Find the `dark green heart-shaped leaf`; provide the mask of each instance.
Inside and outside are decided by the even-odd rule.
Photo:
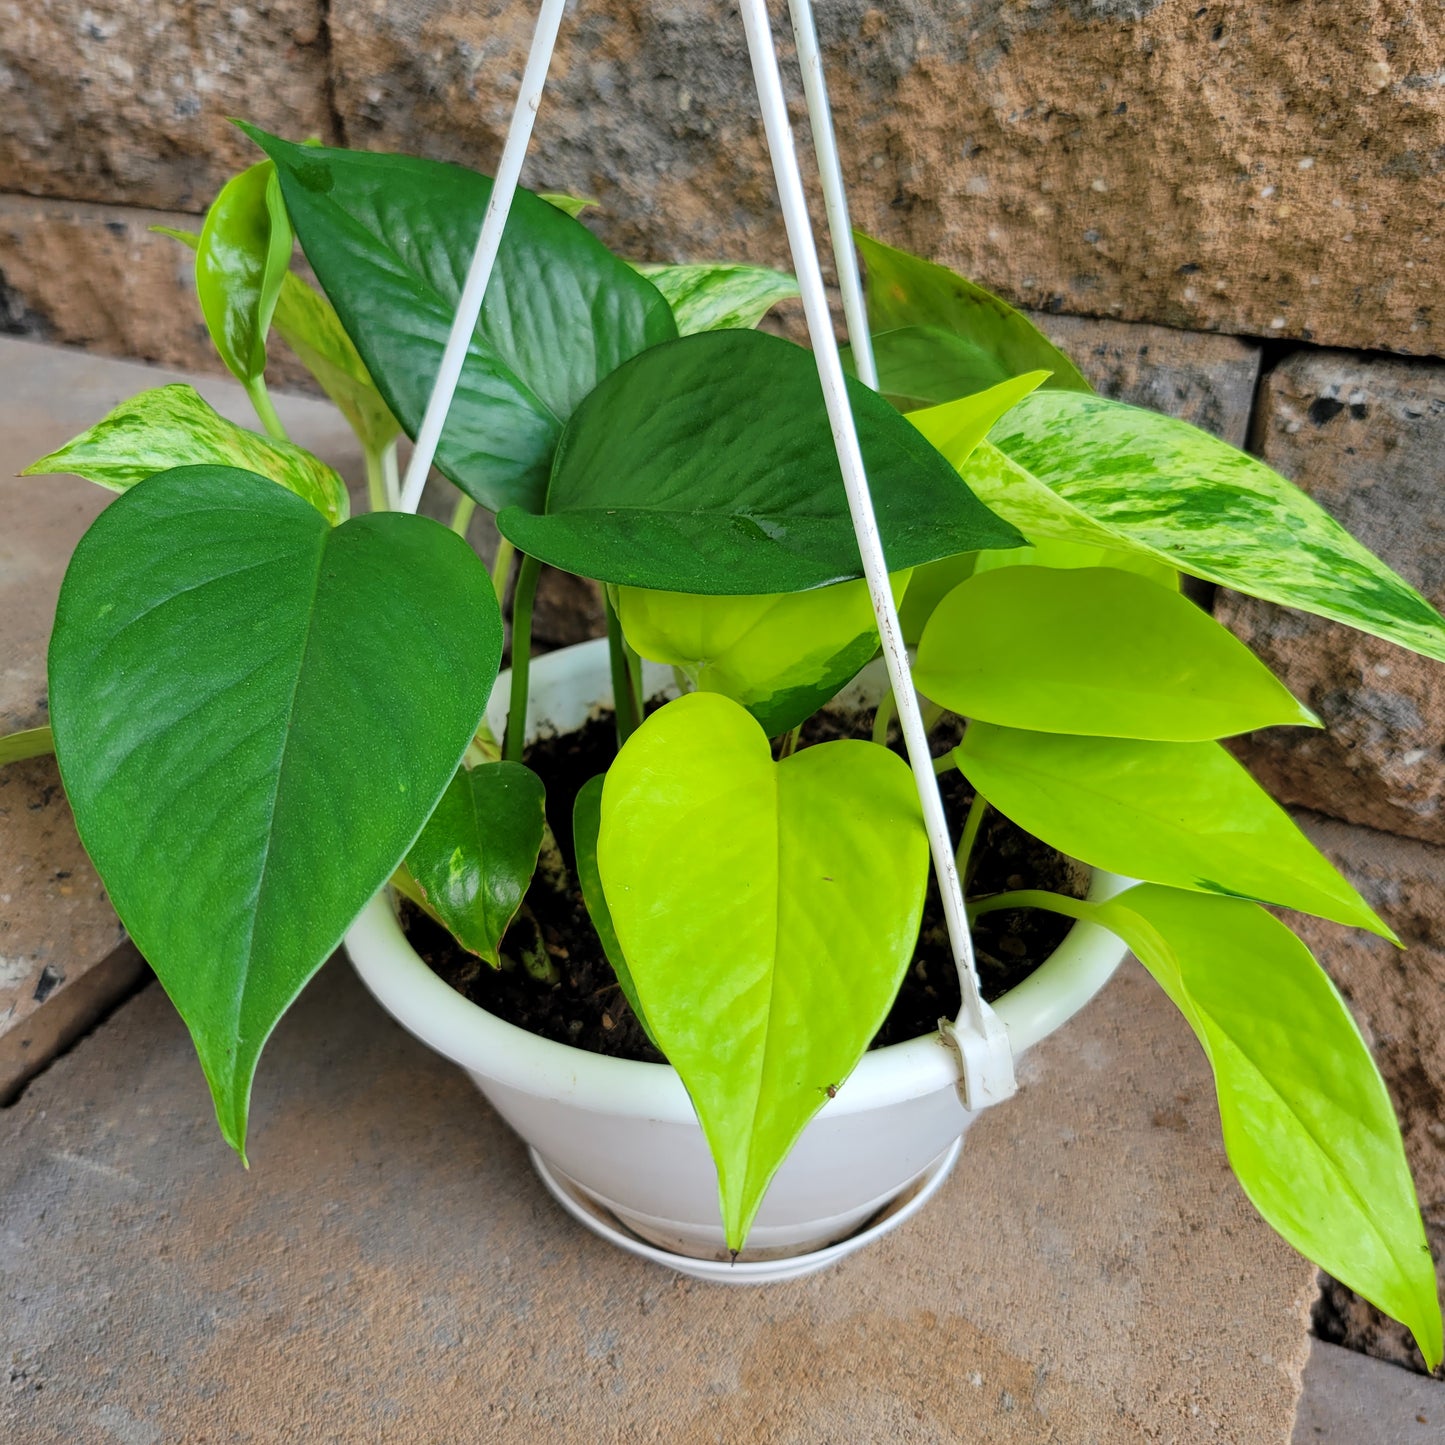
[[[888,246],[858,231],[854,236],[867,271],[867,299],[870,327],[874,333],[895,333],[904,328],[924,328],[953,335],[962,345],[939,341],[937,336],[911,337],[900,347],[885,341],[878,356],[882,390],[903,395],[927,391],[924,379],[930,369],[936,377],[933,392],[959,383],[977,391],[1000,381],[1042,368],[1052,374],[1047,387],[1089,393],[1092,389],[1072,361],[1040,332],[1028,318],[991,293],[942,266]],[[968,392],[953,391],[951,395],[932,395],[929,400],[945,401]],[[907,364],[894,371],[900,349]],[[924,354],[931,345],[936,357],[931,361]]]
[[[737,263],[717,262],[673,265],[634,263],[636,270],[650,280],[667,299],[672,309],[680,336],[721,329],[747,329],[756,326],[776,303],[799,296],[798,284],[793,276],[769,269]]]
[[[242,1151],[255,1064],[270,1030],[364,905],[401,861],[448,784],[482,714],[501,658],[501,621],[487,571],[466,543],[435,522],[395,513],[358,517],[332,529],[314,508],[258,475],[221,468],[181,468],[139,483],[105,510],[79,542],[62,586],[49,656],[51,711],[60,769],[81,836],[122,920],[190,1027],[227,1141]]]
[[[304,450],[284,441],[267,439],[219,416],[191,386],[174,384],[141,393],[124,402],[88,431],[26,468],[22,475],[73,474],[114,491],[126,490],[158,472],[184,466],[238,468],[266,476],[311,503],[332,524],[345,520],[350,510],[345,484],[334,470]]]
[[[1121,936],[1180,1009],[1203,1045],[1215,1075],[1224,1140],[1235,1174],[1260,1213],[1294,1248],[1411,1329],[1431,1369],[1442,1359],[1442,1328],[1435,1273],[1394,1112],[1384,1084],[1343,1000],[1301,942],[1282,924],[1255,905],[1146,885],[1132,888],[1092,910],[1095,919]]]
[[[1274,725],[1319,723],[1234,636],[1182,595],[1131,573],[1104,567],[1069,569],[1014,567],[983,572],[962,583],[940,603],[924,630],[914,674],[919,690],[962,716],[1035,731],[1140,739],[1203,741]]]
[[[409,873],[422,892],[431,912],[463,946],[499,968],[501,939],[520,908],[536,867],[545,827],[545,787],[538,776],[519,762],[497,761],[458,770],[405,859]]]
[[[540,510],[552,455],[565,420],[602,378],[641,349],[677,335],[671,311],[658,289],[605,249],[581,224],[530,192],[518,191],[437,457],[440,470],[481,504],[495,511],[515,502]],[[394,415],[413,436],[424,413],[491,191],[491,180],[465,168],[401,156],[292,145],[250,127],[244,128],[276,164],[288,211],[310,264]]]
[[[768,597],[720,597],[618,588],[616,610],[628,642],[644,658],[680,669],[698,690],[722,693],[747,708],[771,738],[796,727],[841,690],[874,655],[880,642],[867,585],[862,580],[809,591]],[[893,579],[896,603],[911,574],[904,572]]]
[[[996,426],[989,439],[1018,467],[1055,494],[1073,512],[1187,572],[1265,599],[1329,618],[1437,659],[1445,660],[1445,619],[1420,595],[1354,539],[1306,494],[1261,462],[1183,422],[1101,397],[1039,392],[1025,399]],[[969,480],[988,457],[981,451],[963,469]],[[1035,535],[1013,512],[1005,512],[1031,536]]]
[[[741,707],[718,695],[698,692],[662,707],[628,740],[606,777],[598,858],[613,919],[652,1031],[689,1090],[717,1166],[727,1243],[740,1250],[771,1177],[809,1120],[856,1065],[893,1002],[916,940],[927,873],[927,844],[911,776],[901,758],[868,742],[841,741],[808,748],[775,765],[765,733]]]
[[[975,721],[953,755],[964,775],[986,799],[1021,827],[1073,858],[1123,875],[1179,888],[1270,902],[1370,930],[1393,940],[1392,932],[1224,748],[1213,742],[1149,742],[1028,732]]]
[[[271,162],[261,162],[240,173],[225,185],[207,213],[196,248],[196,284],[200,303],[211,337],[228,369],[247,386],[261,379],[266,366],[266,341],[275,304],[292,255],[294,241]]]
[[[544,516],[513,507],[498,516],[499,529],[523,550],[566,570],[618,584],[672,591],[741,595],[799,591],[861,576],[861,565],[813,356],[794,344],[759,332],[732,330],[694,335],[647,351],[605,379],[569,422],[556,458]],[[955,552],[1020,544],[1019,534],[979,504],[941,455],[880,396],[853,382],[850,395],[889,565],[896,571]]]
[[[607,960],[629,1005],[645,1032],[656,1046],[657,1041],[649,1026],[629,968],[617,937],[598,868],[597,851],[605,776],[600,774],[587,781],[579,791],[574,802],[573,819],[573,837],[576,868],[585,903]]]

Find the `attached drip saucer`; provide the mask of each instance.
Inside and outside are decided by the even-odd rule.
[[[550,1167],[534,1147],[527,1147],[531,1163],[550,1194],[572,1217],[595,1234],[627,1252],[696,1279],[730,1285],[760,1284],[803,1277],[823,1270],[888,1233],[920,1210],[950,1175],[964,1143],[961,1135],[918,1177],[859,1228],[845,1238],[824,1247],[779,1258],[724,1260],[696,1258],[651,1244],[627,1227],[602,1203],[569,1178]]]

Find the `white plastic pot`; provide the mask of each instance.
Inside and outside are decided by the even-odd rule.
[[[495,1017],[456,993],[428,968],[406,941],[385,894],[373,900],[347,935],[346,948],[369,990],[411,1033],[465,1069],[489,1102],[529,1146],[533,1163],[552,1194],[584,1224],[620,1246],[701,1278],[743,1283],[802,1275],[860,1247],[913,1213],[945,1178],[974,1116],[959,1102],[955,1056],[936,1034],[870,1052],[807,1128],[768,1191],[742,1256],[730,1261],[721,1225],[714,1167],[682,1081],[672,1067],[605,1057],[536,1036]],[[1032,976],[995,1003],[1017,1056],[1058,1028],[1096,994],[1121,962],[1125,948],[1111,933],[1076,923],[1058,949]],[[534,660],[528,714],[528,738],[573,731],[612,699],[606,643],[598,640]],[[499,734],[505,717],[506,675],[495,690],[489,720]],[[1090,897],[1109,896],[1125,881],[1096,873]],[[860,705],[878,694],[879,683],[865,676],[849,692]],[[646,680],[651,693],[662,692],[670,680],[665,669],[649,669]]]

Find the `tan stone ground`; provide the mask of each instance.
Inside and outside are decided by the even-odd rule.
[[[695,1284],[614,1251],[563,1216],[528,1170],[520,1145],[463,1080],[383,1016],[341,961],[331,963],[282,1025],[262,1063],[247,1174],[219,1141],[185,1030],[154,985],[35,1082],[0,1122],[0,1255],[9,1303],[0,1320],[0,1353],[10,1358],[10,1388],[0,1393],[0,1439],[49,1442],[522,1441],[980,1442],[1025,1445],[1161,1441],[1284,1445],[1294,1417],[1315,1273],[1257,1220],[1226,1169],[1205,1064],[1185,1025],[1133,964],[1090,1010],[1026,1061],[1024,1095],[979,1122],[952,1179],[924,1213],[872,1250],[810,1280],[753,1290]]]

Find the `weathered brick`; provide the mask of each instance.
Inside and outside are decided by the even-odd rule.
[[[328,105],[325,0],[252,0],[244,5],[202,0],[0,0],[0,189],[59,198],[119,202],[137,206],[201,211],[228,176],[258,155],[228,120],[237,115],[289,133],[336,139]]]
[[[1341,989],[1363,1030],[1394,1099],[1427,1228],[1438,1259],[1445,1261],[1445,849],[1312,815],[1298,818],[1310,838],[1348,875],[1406,945],[1403,951],[1373,935],[1293,914],[1288,918]],[[1424,1368],[1407,1331],[1335,1284],[1326,1292],[1329,1337],[1384,1358]]]
[[[1437,843],[1445,843],[1445,666],[1341,626],[1233,594],[1221,594],[1217,615],[1260,654],[1285,683],[1323,717],[1328,731],[1272,730],[1243,739],[1239,751],[1280,800],[1351,821]],[[1328,352],[1300,352],[1286,359],[1264,382],[1256,442],[1266,461],[1294,480],[1434,603],[1445,604],[1445,494],[1441,488],[1441,458],[1445,453],[1445,366],[1433,363],[1369,359]]]

